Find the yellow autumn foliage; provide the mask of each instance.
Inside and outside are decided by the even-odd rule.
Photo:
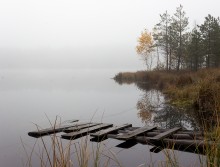
[[[142,32],[140,37],[138,39],[138,45],[136,47],[136,52],[141,55],[144,56],[146,56],[154,50],[153,45],[153,38],[151,34],[151,33],[146,30]]]

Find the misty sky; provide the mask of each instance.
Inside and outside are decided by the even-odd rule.
[[[220,4],[219,0],[207,0],[201,1],[193,0],[155,0],[151,1],[143,0],[80,0],[36,0],[0,0],[0,68],[94,68],[122,68],[126,69],[133,68],[142,68],[144,63],[140,61],[135,52],[135,47],[137,43],[137,38],[142,30],[146,28],[150,31],[159,20],[159,15],[167,10],[172,15],[175,11],[177,6],[182,4],[190,22],[191,28],[195,21],[200,24],[204,21],[204,17],[210,14],[216,17],[220,16],[220,12],[219,8]]]

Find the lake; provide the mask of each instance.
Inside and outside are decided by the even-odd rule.
[[[57,115],[63,121],[73,119],[78,119],[81,121],[87,121],[113,123],[117,125],[125,123],[130,123],[134,126],[155,125],[168,128],[179,125],[187,129],[195,129],[199,126],[194,117],[188,113],[177,111],[171,107],[164,104],[164,98],[163,94],[156,90],[144,89],[143,86],[132,84],[118,84],[112,79],[119,70],[106,70],[102,69],[92,70],[78,70],[62,69],[58,70],[50,69],[45,70],[41,69],[28,69],[24,70],[20,69],[18,70],[0,70],[0,130],[1,134],[0,147],[0,166],[8,167],[17,166],[23,166],[27,160],[22,143],[27,147],[31,147],[37,139],[27,136],[28,132],[36,129],[35,123],[42,127],[46,127],[50,126],[49,120],[53,122]],[[137,166],[143,164],[159,164],[166,159],[163,152],[157,153],[150,153],[149,150],[152,146],[138,144],[128,149],[124,149],[113,147],[122,142],[112,139],[107,139],[105,144],[107,148],[114,152],[123,166]],[[177,158],[182,166],[199,166],[199,156],[195,154],[176,151],[174,151]],[[38,166],[37,158],[33,158],[33,166]]]

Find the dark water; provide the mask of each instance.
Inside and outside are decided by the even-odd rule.
[[[78,119],[82,121],[104,122],[117,124],[132,123],[133,126],[156,125],[167,128],[179,125],[188,129],[195,129],[199,128],[196,118],[190,113],[177,110],[170,106],[164,104],[164,96],[159,91],[150,89],[145,89],[143,83],[141,86],[133,84],[121,85],[116,83],[111,78],[119,71],[107,70],[100,70],[0,70],[0,130],[1,134],[0,147],[0,166],[8,167],[17,166],[25,166],[27,159],[22,142],[27,150],[31,150],[34,144],[37,139],[27,136],[27,132],[35,129],[35,124],[45,127],[49,126],[48,118],[53,122],[58,115],[61,121],[72,119]],[[148,152],[151,146],[138,144],[128,149],[123,149],[114,147],[122,141],[107,139],[104,143],[103,149],[109,153],[113,152],[123,166],[135,166],[153,164],[157,166],[166,160],[163,152],[157,154]],[[174,151],[177,159],[180,161],[181,166],[197,166],[199,163],[199,156],[191,153]],[[39,160],[35,151],[32,161],[33,166],[39,166]],[[104,163],[106,156],[102,156],[101,161]],[[38,138],[38,147],[42,146]],[[112,166],[116,162],[111,162]],[[90,166],[93,166],[91,161]]]

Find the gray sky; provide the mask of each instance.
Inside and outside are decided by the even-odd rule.
[[[154,1],[141,0],[61,0],[0,0],[0,68],[13,67],[19,66],[16,62],[23,59],[27,66],[34,66],[34,62],[38,62],[47,61],[36,57],[51,56],[48,60],[52,59],[53,63],[63,66],[70,61],[78,61],[83,64],[88,57],[90,62],[83,68],[95,67],[97,62],[99,67],[107,65],[116,61],[121,61],[126,59],[127,63],[124,68],[129,68],[133,64],[135,67],[142,63],[138,59],[135,52],[135,46],[137,43],[137,38],[142,30],[146,28],[149,30],[159,21],[159,15],[167,10],[172,15],[175,11],[177,6],[182,4],[187,15],[190,19],[191,27],[195,21],[201,24],[208,13],[216,17],[220,16],[220,12],[219,8],[220,4],[220,0],[205,0],[201,1],[193,0],[152,0]],[[63,59],[60,64],[52,58],[57,56],[59,60]],[[76,62],[73,66],[78,66]],[[119,67],[120,63],[115,63]],[[65,53],[61,52],[66,49]],[[113,65],[111,68],[117,67]]]

